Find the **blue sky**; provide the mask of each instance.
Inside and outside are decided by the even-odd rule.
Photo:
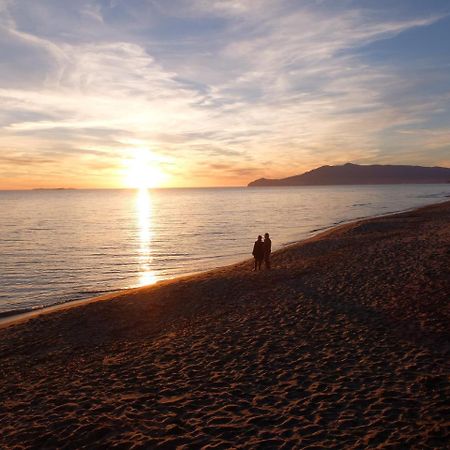
[[[290,176],[324,164],[359,163],[390,163],[450,166],[450,2],[427,0],[380,1],[292,0],[105,0],[99,1],[37,0],[0,0],[0,188],[69,186],[82,187],[120,187],[130,185],[137,161],[147,166],[159,185],[176,186],[242,185],[256,178]]]

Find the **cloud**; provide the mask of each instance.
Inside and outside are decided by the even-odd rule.
[[[412,77],[400,66],[370,60],[363,49],[369,44],[389,39],[419,27],[430,27],[444,16],[440,10],[428,14],[390,15],[348,2],[342,7],[328,2],[240,1],[235,0],[154,2],[69,2],[45,0],[38,2],[0,2],[0,49],[8,58],[0,58],[0,152],[40,157],[51,152],[61,161],[61,169],[68,160],[90,174],[107,167],[116,183],[119,176],[121,159],[129,158],[133,148],[148,147],[155,153],[171,158],[166,170],[179,174],[179,183],[196,184],[188,175],[207,164],[211,184],[226,171],[236,184],[248,181],[244,177],[259,173],[263,176],[284,176],[326,163],[382,161],[393,157],[395,144],[404,145],[405,139],[396,129],[430,130],[421,140],[410,140],[409,161],[423,159],[424,149],[441,149],[448,144],[444,134],[432,131],[440,127],[432,122],[440,115],[448,118],[449,81],[442,81],[440,89],[430,92],[423,88],[427,80],[436,79],[437,69],[428,66],[422,77]],[[0,160],[0,176],[7,162]]]
[[[13,166],[32,166],[36,165],[54,163],[58,161],[38,156],[30,159],[29,155],[22,155],[13,155],[5,156],[0,155],[0,163]]]

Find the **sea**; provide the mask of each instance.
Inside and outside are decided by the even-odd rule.
[[[203,271],[250,258],[253,244],[259,234],[270,233],[274,250],[307,238],[333,226],[358,219],[401,211],[447,200],[450,196],[450,185],[405,185],[227,188],[126,190],[58,190],[0,191],[0,317],[139,286],[147,285],[182,275]]]

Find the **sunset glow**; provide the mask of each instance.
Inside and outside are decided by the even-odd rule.
[[[131,188],[144,189],[162,187],[168,178],[167,176],[160,167],[158,163],[149,150],[145,149],[138,149],[133,151],[134,155],[135,156],[125,162],[125,186]]]
[[[265,0],[158,1],[38,1],[0,0],[0,189],[17,189],[55,187],[98,188],[242,185],[260,177],[277,178],[298,174],[322,165],[354,164],[406,164],[450,167],[450,2],[443,0],[430,2],[351,0],[346,2]]]

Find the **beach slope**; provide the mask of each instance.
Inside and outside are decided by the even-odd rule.
[[[414,211],[347,224],[273,254],[273,271],[253,273],[251,260],[198,275],[125,292],[3,325],[0,331],[0,448],[295,448],[443,448],[449,443],[449,400],[450,201]]]

